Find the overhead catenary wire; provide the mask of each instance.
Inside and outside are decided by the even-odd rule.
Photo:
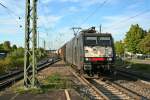
[[[48,35],[48,31],[49,31],[46,26],[48,26],[44,23],[46,22],[44,20],[43,25],[41,28],[43,28]],[[44,4],[39,0],[38,0],[39,4]],[[45,15],[45,10],[43,10],[43,14]],[[39,7],[43,8],[44,6],[43,7],[41,6]],[[48,20],[46,16],[45,18]]]
[[[44,30],[47,37],[48,39],[49,34],[49,30],[47,26],[48,26],[45,22],[49,20],[47,19],[49,18],[45,17],[44,22],[41,24],[43,25],[38,27]],[[43,3],[39,0],[38,1],[38,3],[42,5],[38,7],[42,8],[41,9],[46,6],[43,4],[45,3]],[[47,16],[45,10],[43,10],[43,14],[46,16]],[[47,38],[47,43],[49,43],[50,42]],[[50,29],[52,29],[51,27]],[[46,40],[46,39],[45,38],[45,40]],[[47,44],[47,46],[48,46],[48,45]]]
[[[103,28],[106,29],[116,29],[120,26],[115,26],[117,25],[124,24],[130,20],[136,18],[145,14],[149,12],[150,12],[150,9],[147,9],[143,11],[138,13],[135,15],[129,17],[120,21],[119,22],[108,27]]]
[[[88,18],[91,18],[97,11],[98,10],[104,6],[109,0],[106,0],[104,1],[91,13],[85,18],[81,24],[82,27],[84,23],[90,19]]]
[[[5,8],[8,9],[7,7],[0,2],[0,5]]]
[[[8,13],[10,13],[15,16],[19,18],[20,19],[22,18],[19,16],[13,11],[6,6],[1,2],[0,1],[0,5],[8,11]]]
[[[49,35],[49,28],[48,28],[46,23],[45,22],[44,20],[43,25],[44,26],[40,26],[40,28],[41,28],[45,31],[47,36]],[[57,41],[58,37],[59,39],[58,44],[65,42],[64,41],[62,38],[62,32],[61,34],[57,34],[59,35],[53,40],[54,42]],[[42,7],[46,5],[40,1],[41,0],[37,0],[39,1],[39,4],[43,5],[41,6],[40,7],[40,8],[44,8]],[[43,14],[46,16],[47,16],[45,10],[43,10]],[[50,27],[51,31],[55,29],[55,27]],[[48,19],[49,18],[45,17],[46,19],[45,20],[48,21]],[[49,42],[50,42],[50,41],[49,40]]]
[[[18,19],[21,20],[21,17],[19,16],[13,11],[6,6],[0,1],[0,6],[1,6],[5,9],[6,9],[7,12],[10,16],[17,17],[17,19],[15,18],[16,21],[19,26],[21,27],[23,26],[19,24]]]
[[[80,26],[82,26],[82,24],[83,24],[91,18],[97,11],[98,10],[104,6],[109,0],[103,0],[103,2],[97,2],[100,4],[96,7],[97,8],[93,10],[95,11],[93,11],[84,19],[83,20]],[[46,26],[44,22],[42,27],[45,31],[46,32],[48,33],[49,30],[46,28],[47,24]],[[40,4],[44,4],[40,1],[39,2]],[[44,13],[44,10],[43,11]],[[75,26],[75,25],[74,24],[74,26]]]

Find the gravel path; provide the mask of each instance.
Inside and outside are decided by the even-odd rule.
[[[21,81],[19,82],[10,88],[5,91],[2,91],[4,92],[0,94],[0,100],[66,100],[65,90],[64,89],[52,90],[51,90],[48,92],[40,94],[33,94],[29,93],[21,94],[15,93],[15,91],[13,91],[13,89],[23,85],[23,81]],[[61,61],[59,62],[58,62],[45,69],[44,69],[38,73],[38,78],[39,82],[44,79],[51,75],[56,74],[54,73],[58,73],[63,77],[61,78],[66,77],[71,78],[73,76],[71,72],[69,71],[69,67],[68,67],[64,64],[65,63]],[[69,89],[69,94],[71,98],[71,100],[82,100],[80,96],[75,90],[71,89]]]

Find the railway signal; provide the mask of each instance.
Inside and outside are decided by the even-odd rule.
[[[37,87],[37,80],[36,76],[37,70],[37,61],[36,57],[37,41],[37,0],[26,0],[26,6],[25,23],[25,46],[24,63],[24,84],[25,88],[33,88]],[[31,23],[32,21],[32,25]]]

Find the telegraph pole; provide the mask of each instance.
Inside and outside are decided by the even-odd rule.
[[[25,45],[24,62],[24,84],[25,88],[36,88],[37,86],[37,80],[36,76],[37,70],[37,61],[36,57],[37,47],[37,0],[26,0],[26,7],[25,24]],[[30,22],[32,22],[32,26],[31,24]]]

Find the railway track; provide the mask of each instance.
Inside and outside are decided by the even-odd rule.
[[[109,81],[109,79],[106,79],[106,81],[104,81],[100,79],[86,79],[82,76],[78,75],[76,72],[72,71],[74,69],[71,69],[71,71],[76,78],[83,84],[88,87],[88,93],[87,91],[85,92],[89,94],[86,95],[92,95],[93,99],[92,97],[92,100],[146,100],[148,99],[143,99],[143,96],[140,95],[116,83]]]
[[[0,81],[0,90],[2,90],[7,87],[12,85],[13,84],[17,81],[23,78],[23,73],[20,73],[9,77],[6,79]]]
[[[143,75],[143,73],[140,73],[133,71],[122,69],[115,69],[117,72],[119,74],[126,77],[135,79],[139,79],[147,81],[150,81],[150,77],[148,76]]]
[[[131,91],[122,87],[117,84],[115,84],[109,81],[103,81],[99,79],[93,79],[89,81],[96,86],[103,94],[109,98],[109,100],[124,100],[122,99],[127,100],[141,100],[141,96],[140,96],[135,93],[134,93]]]
[[[18,70],[15,71],[13,71],[11,72],[0,76],[0,81],[4,80],[9,77],[12,76],[19,74],[24,71]]]
[[[12,85],[18,81],[19,80],[23,79],[24,75],[23,71],[19,70],[21,71],[16,71],[5,75],[0,77],[0,91],[6,88],[7,87],[8,87]],[[53,64],[54,63],[55,63],[61,59],[59,59],[51,60],[47,59],[46,60],[39,63],[38,64],[38,69],[37,70],[39,71],[43,69],[49,65]]]
[[[108,100],[110,99],[106,96],[97,88],[86,79],[82,76],[78,75],[75,71],[74,72],[73,69],[70,70],[75,77],[85,86],[87,87],[83,87],[82,86],[83,90],[87,90],[85,92],[87,93],[85,93],[88,98],[90,98],[90,100]]]
[[[144,77],[143,75],[128,71],[120,69],[118,69],[117,72],[116,79],[112,81],[115,81],[113,82],[120,85],[125,88],[134,92],[142,97],[142,99],[147,100],[149,100],[150,98],[150,94],[149,96],[150,92],[150,81],[148,77]]]

